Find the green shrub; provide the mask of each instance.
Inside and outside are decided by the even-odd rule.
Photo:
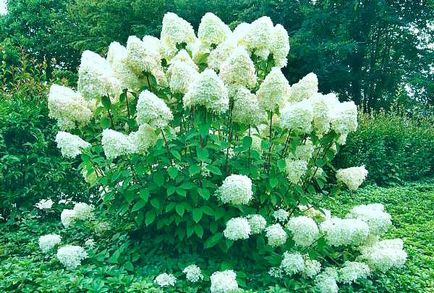
[[[337,166],[359,165],[364,164],[369,172],[368,180],[382,185],[417,180],[433,174],[434,170],[434,131],[432,117],[422,118],[406,115],[396,111],[386,113],[381,111],[374,114],[359,113],[359,130],[349,135],[346,145],[342,147],[340,154],[336,158]]]
[[[82,183],[83,179],[76,170],[78,163],[62,158],[53,140],[57,131],[54,121],[48,117],[47,105],[45,97],[47,89],[44,74],[44,65],[38,65],[26,56],[18,49],[3,43],[0,48],[3,52],[3,61],[0,67],[3,79],[0,94],[0,212],[4,218],[15,214],[16,209],[27,208],[45,197],[54,200],[63,192],[72,196],[81,194],[86,190]]]

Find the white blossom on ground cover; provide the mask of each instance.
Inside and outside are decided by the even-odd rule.
[[[70,245],[67,245],[60,247],[57,252],[57,259],[68,269],[72,270],[76,268],[80,265],[81,265],[81,261],[87,258],[88,256],[86,252],[83,248],[79,246]]]
[[[58,244],[61,242],[61,238],[59,235],[55,234],[46,234],[48,235],[41,236],[39,239],[39,246],[41,250],[43,253],[47,253],[48,252]]]
[[[159,286],[162,287],[170,287],[175,285],[177,280],[175,276],[171,274],[163,273],[156,277],[154,282]]]

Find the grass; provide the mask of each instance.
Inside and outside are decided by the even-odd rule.
[[[39,251],[37,241],[39,235],[62,230],[56,216],[50,221],[44,221],[44,225],[40,225],[41,219],[36,218],[34,214],[28,214],[20,224],[9,228],[0,223],[0,230],[5,232],[0,233],[0,292],[60,292],[64,291],[77,292],[163,292],[152,285],[152,279],[159,271],[161,266],[166,266],[170,262],[175,266],[179,266],[183,261],[180,256],[176,259],[163,259],[159,256],[149,256],[147,265],[132,269],[115,263],[110,263],[103,261],[97,261],[97,255],[91,255],[92,261],[88,261],[78,269],[72,272],[64,270],[54,257],[44,257]],[[434,235],[433,231],[434,223],[434,182],[407,183],[403,186],[383,188],[372,186],[368,186],[353,194],[343,193],[336,197],[325,202],[325,206],[331,209],[334,214],[342,216],[354,205],[379,202],[384,204],[387,211],[392,215],[394,226],[384,238],[402,238],[408,255],[408,260],[405,267],[380,276],[367,284],[363,289],[354,289],[342,286],[342,292],[434,292]],[[187,285],[180,292],[200,292],[202,290],[188,289]],[[287,291],[276,291],[270,290],[266,292],[283,292]],[[254,289],[245,292],[256,292]]]

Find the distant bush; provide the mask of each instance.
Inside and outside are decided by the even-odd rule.
[[[73,195],[84,190],[82,184],[83,179],[74,166],[73,161],[62,158],[53,140],[57,130],[55,124],[48,116],[47,103],[45,97],[47,91],[45,77],[45,65],[35,63],[18,49],[3,41],[0,45],[0,62],[1,83],[0,98],[0,214],[5,218],[14,217],[16,209],[30,207],[43,198],[51,198],[56,199],[63,192]]]
[[[387,112],[379,112],[372,114],[365,114],[361,113],[359,116],[359,129],[348,137],[346,145],[342,147],[341,151],[336,159],[338,166],[356,165],[365,164],[369,172],[368,180],[381,185],[399,183],[403,181],[414,181],[433,174],[434,170],[434,138],[433,117],[425,117],[421,118],[401,113],[398,111]]]

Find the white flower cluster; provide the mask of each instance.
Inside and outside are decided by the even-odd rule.
[[[78,72],[78,90],[86,100],[90,101],[99,99],[104,96],[109,96],[114,101],[116,100],[121,91],[121,86],[119,80],[114,76],[113,71],[108,61],[92,51],[87,50],[83,52]]]
[[[318,275],[321,270],[321,263],[318,261],[317,260],[305,259],[305,267],[302,273],[303,273],[304,276],[308,278],[312,278],[317,275]]]
[[[226,271],[221,271],[215,272],[212,274],[210,278],[211,282],[211,287],[210,289],[211,293],[226,293],[233,292],[238,289],[238,284],[236,280],[236,274],[234,271],[230,270],[224,270]]]
[[[371,269],[380,271],[385,272],[392,268],[397,268],[401,267],[405,264],[407,257],[407,253],[403,249],[403,241],[400,239],[393,239],[391,240],[384,240],[376,242],[374,244],[361,248],[362,256],[361,254],[361,259],[365,260]]]
[[[199,75],[197,66],[196,65],[185,50],[181,50],[174,58],[171,63],[167,71],[167,76],[169,80],[169,84],[170,88],[174,93],[178,93],[185,94],[188,90],[189,87]]]
[[[354,246],[362,244],[367,238],[369,234],[369,227],[364,221],[357,219],[347,219],[333,218],[327,220],[320,224],[320,231],[325,234],[325,238],[331,246],[341,246],[352,245]]]
[[[224,203],[229,203],[235,205],[248,204],[252,198],[253,194],[252,187],[252,182],[250,178],[244,175],[231,175],[226,177],[221,186],[218,188],[217,193],[218,198]]]
[[[85,203],[80,202],[75,204],[73,209],[64,209],[61,214],[61,221],[64,227],[66,228],[70,226],[73,221],[78,220],[88,220],[93,218],[94,217],[93,213],[94,207]]]
[[[173,118],[172,112],[164,101],[151,92],[145,89],[139,96],[137,103],[137,115],[136,120],[139,125],[148,124],[153,127],[160,128],[165,128]]]
[[[86,259],[88,256],[86,252],[83,248],[79,246],[70,245],[66,245],[64,246],[59,248],[57,252],[57,258],[67,269],[72,270],[79,266],[80,265],[82,260]]]
[[[251,229],[249,223],[247,219],[242,217],[237,217],[239,218],[233,218],[229,220],[226,224],[226,227],[223,233],[226,238],[234,241],[242,239],[248,239],[250,234],[251,234]]]
[[[325,270],[316,276],[315,280],[316,286],[316,290],[321,293],[338,293],[339,289],[337,282],[338,274],[335,268],[326,268]]]
[[[278,209],[273,212],[273,217],[276,221],[280,222],[284,222],[288,219],[289,215],[289,212],[283,209]]]
[[[285,102],[288,96],[289,91],[290,87],[287,80],[279,68],[274,67],[266,77],[260,86],[257,92],[258,99],[262,109],[266,111],[274,112],[282,106]]]
[[[51,209],[52,205],[53,205],[53,201],[50,199],[41,199],[37,204],[36,202],[35,207],[41,210],[44,210]]]
[[[288,222],[287,227],[292,233],[293,237],[292,239],[296,244],[303,247],[310,246],[319,236],[319,230],[317,225],[314,220],[308,217],[304,216],[292,217]]]
[[[280,224],[274,224],[269,226],[265,229],[266,233],[266,237],[269,245],[273,247],[275,247],[282,246],[287,240],[287,234],[283,228]]]
[[[230,28],[218,17],[212,13],[208,12],[202,18],[198,30],[198,37],[201,43],[209,48],[213,45],[218,45],[226,40],[230,36],[231,32]]]
[[[353,191],[357,190],[362,183],[363,183],[366,178],[368,174],[368,172],[365,167],[366,166],[361,166],[359,167],[354,167],[343,169],[339,169],[336,174],[336,177],[337,181],[344,183],[348,188],[349,189]]]
[[[136,152],[137,148],[131,136],[126,135],[120,132],[110,129],[104,129],[102,135],[102,144],[105,154],[108,159],[113,159],[118,157],[124,155],[130,154]]]
[[[280,266],[285,273],[289,276],[291,276],[295,274],[303,272],[305,268],[305,263],[303,257],[300,253],[293,253],[285,252],[283,256],[283,259]]]
[[[39,239],[39,247],[43,253],[47,253],[48,252],[58,244],[61,242],[61,238],[59,235],[55,234],[46,234],[48,235],[41,236]]]
[[[195,283],[200,281],[203,280],[204,276],[202,274],[201,270],[197,265],[193,264],[188,266],[182,271],[186,274],[186,279],[190,282]]]
[[[69,130],[74,128],[78,125],[86,125],[91,119],[93,115],[88,103],[80,94],[69,88],[53,84],[50,88],[48,99],[49,116],[57,120],[57,125],[63,130]]]
[[[263,216],[258,214],[254,214],[252,215],[248,215],[247,218],[251,231],[251,234],[258,234],[262,232],[266,227],[267,222]]]
[[[383,235],[389,229],[392,224],[391,215],[384,211],[384,206],[381,204],[369,204],[367,205],[361,205],[353,207],[349,213],[346,217],[351,218],[359,219],[367,223],[369,227],[370,234],[374,235],[379,236]]]
[[[306,173],[308,169],[308,164],[306,161],[302,160],[293,160],[289,158],[287,159],[286,160],[286,171],[288,180],[293,184],[299,184],[302,178]]]
[[[251,60],[247,51],[243,47],[239,47],[234,50],[226,61],[224,61],[220,67],[220,76],[224,82],[228,85],[234,85],[243,86],[247,88],[253,88],[256,84],[257,78],[253,61]]]
[[[290,94],[288,100],[292,102],[299,102],[303,100],[305,100],[311,97],[318,92],[318,80],[317,76],[313,73],[309,73],[291,87],[290,92]]]
[[[189,108],[196,106],[203,106],[212,112],[219,113],[224,113],[229,109],[229,105],[228,90],[219,76],[211,69],[205,69],[194,81],[189,87],[187,92],[183,98],[184,107]]]
[[[164,15],[163,20],[161,34],[160,38],[162,46],[162,53],[163,57],[169,60],[175,56],[177,52],[177,45],[185,45],[190,46],[194,44],[196,40],[196,37],[193,28],[190,23],[173,13],[169,12]]]
[[[343,283],[350,284],[357,280],[361,278],[365,278],[369,276],[371,271],[368,265],[364,263],[360,262],[354,262],[346,261],[343,267],[338,270],[338,280]]]
[[[296,103],[289,104],[285,107],[282,110],[280,123],[282,127],[291,131],[298,134],[309,134],[312,130],[313,112],[312,105],[309,100],[304,100]]]
[[[62,156],[69,158],[74,158],[79,155],[81,154],[82,150],[87,148],[91,146],[90,144],[79,137],[79,136],[71,134],[67,132],[59,131],[56,136],[55,140],[57,144],[57,147],[61,150]]]
[[[255,125],[260,122],[264,120],[265,114],[261,109],[257,98],[255,94],[251,93],[247,88],[243,87],[238,87],[234,89],[233,98],[234,103],[232,111],[232,120],[235,122],[247,125]]]
[[[154,282],[159,286],[162,287],[168,287],[175,286],[177,280],[175,276],[171,274],[163,273],[156,277]]]

